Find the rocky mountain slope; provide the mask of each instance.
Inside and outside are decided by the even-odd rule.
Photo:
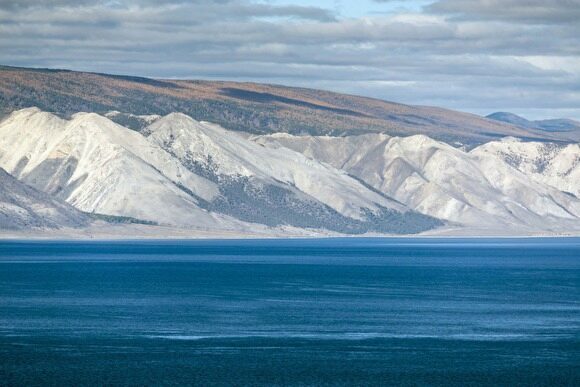
[[[230,130],[258,133],[286,132],[293,134],[355,134],[380,132],[395,136],[422,134],[444,142],[465,144],[472,146],[507,136],[552,141],[576,141],[575,133],[549,131],[533,128],[524,128],[471,114],[433,107],[404,105],[380,100],[317,90],[251,83],[174,80],[158,80],[145,78],[56,70],[20,68],[0,66],[0,115],[19,109],[34,106],[66,117],[80,111],[104,113],[111,111],[124,112],[108,116],[122,125],[138,129],[147,125],[147,120],[137,116],[165,115],[174,112],[182,112],[198,119],[216,123]]]
[[[253,137],[254,141],[274,149],[283,147],[293,149],[311,158],[344,170],[376,189],[423,213],[452,222],[473,227],[501,230],[509,229],[530,230],[564,230],[580,227],[580,200],[574,196],[561,191],[538,178],[531,177],[524,168],[520,171],[492,152],[485,150],[486,145],[469,153],[421,135],[406,137],[392,137],[382,134],[340,137],[322,136],[295,136],[286,134]],[[570,174],[561,178],[561,185],[567,184],[570,193],[578,188],[580,181]],[[521,142],[521,146],[531,153],[537,144]],[[571,145],[563,154],[579,155],[578,150]],[[555,161],[558,166],[570,165]]]
[[[363,219],[367,211],[378,217],[384,211],[405,212],[406,208],[402,204],[368,189],[342,171],[326,166],[288,149],[272,150],[250,141],[236,133],[228,131],[216,125],[196,121],[188,116],[178,113],[166,116],[148,127],[149,138],[176,157],[193,171],[215,182],[221,187],[224,194],[224,200],[221,204],[240,216],[244,216],[243,208],[250,209],[257,205],[265,212],[266,206],[270,207],[264,221],[275,219],[292,211],[301,202],[315,204],[310,197],[326,205],[343,216],[355,219]],[[257,202],[258,196],[268,192],[276,193],[276,200]]]
[[[419,232],[441,225],[440,221],[413,211],[380,193],[374,191],[339,170],[308,159],[299,153],[289,150],[275,152],[217,126],[198,122],[182,114],[171,114],[157,120],[141,133],[128,129],[94,113],[76,113],[68,121],[33,107],[14,112],[0,123],[0,165],[23,182],[65,201],[85,212],[135,218],[160,224],[203,229],[241,230],[251,228],[253,224],[323,229],[347,233],[378,232],[407,233]]]
[[[87,226],[91,223],[92,219],[85,214],[64,203],[59,201],[48,195],[38,191],[20,182],[2,169],[0,169],[0,230],[11,230],[34,229],[69,227],[82,227]]]
[[[153,222],[205,227],[219,227],[223,220],[199,208],[197,198],[211,200],[217,193],[217,187],[210,181],[191,173],[164,151],[154,146],[138,133],[126,129],[97,114],[81,113],[74,115],[70,122],[51,114],[32,108],[15,112],[0,124],[0,165],[23,182],[65,201],[85,212],[129,217]],[[195,193],[195,197],[186,193],[181,186]]]
[[[94,217],[103,215],[164,226],[210,231],[232,232],[303,229],[350,234],[373,233],[416,233],[442,227],[479,229],[489,233],[561,233],[580,232],[580,144],[529,142],[511,138],[489,142],[468,151],[421,135],[395,137],[380,133],[345,136],[299,136],[286,133],[259,135],[227,130],[216,124],[196,120],[182,113],[173,113],[163,116],[109,113],[107,117],[93,113],[75,113],[67,120],[35,108],[15,111],[0,122],[0,166],[19,180],[10,179],[21,187],[21,194],[5,191],[4,202],[23,200],[26,192],[36,192],[35,201],[41,195],[69,209],[65,202]],[[133,130],[113,122],[110,116],[140,121],[140,130]],[[78,212],[68,221],[58,218],[52,225],[81,223],[88,215]],[[14,215],[14,225],[42,224],[38,217],[22,221]]]
[[[527,142],[512,138],[507,138],[501,141],[489,142],[475,149],[472,153],[485,154],[492,154],[523,173],[535,181],[546,184],[580,198],[580,143],[565,145],[549,143]]]

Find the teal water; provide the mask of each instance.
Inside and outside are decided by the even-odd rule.
[[[98,242],[46,242],[0,241],[0,385],[156,385],[161,384],[222,385],[580,385],[580,239],[357,239],[299,240]]]

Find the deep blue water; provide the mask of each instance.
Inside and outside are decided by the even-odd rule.
[[[0,241],[0,385],[7,385],[160,384],[231,385],[580,385],[580,239],[360,239],[312,240],[93,242],[52,242]]]

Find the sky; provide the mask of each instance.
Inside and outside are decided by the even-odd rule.
[[[433,105],[485,115],[497,111],[509,111],[533,119],[566,117],[580,120],[580,0],[358,0],[81,0],[0,0],[0,65],[59,68],[162,78],[219,79],[272,83],[325,89],[417,105]]]

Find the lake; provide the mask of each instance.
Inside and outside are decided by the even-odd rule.
[[[168,384],[217,385],[580,385],[580,238],[476,239],[462,238],[339,238],[335,239],[271,240],[127,241],[114,242],[0,241],[0,385],[75,385],[98,384],[149,385]]]

